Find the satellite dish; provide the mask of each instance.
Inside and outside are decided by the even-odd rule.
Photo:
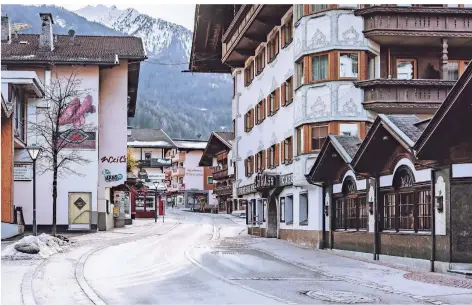
[[[68,34],[70,37],[74,37],[75,35],[75,31],[72,29],[71,28],[68,32]]]

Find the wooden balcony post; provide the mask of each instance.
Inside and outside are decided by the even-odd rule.
[[[448,49],[447,38],[442,38],[442,51],[441,70],[441,79],[443,80],[447,80],[448,78],[448,66],[447,68],[448,62]]]

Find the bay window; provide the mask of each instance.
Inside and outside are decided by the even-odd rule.
[[[359,64],[359,54],[357,53],[340,53],[339,58],[339,77],[342,78],[358,78]]]
[[[305,79],[304,61],[302,57],[300,60],[296,62],[296,75],[297,87],[303,86]]]
[[[311,150],[320,150],[328,135],[328,126],[311,126]]]
[[[320,81],[328,79],[328,54],[323,54],[325,55],[315,55],[311,56],[311,81]]]

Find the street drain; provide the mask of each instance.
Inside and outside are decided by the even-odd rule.
[[[367,295],[350,292],[342,291],[302,291],[300,293],[314,299],[330,302],[337,303],[353,304],[362,303],[373,303],[380,302],[379,298],[372,296],[367,296]]]

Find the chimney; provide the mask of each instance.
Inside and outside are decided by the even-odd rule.
[[[4,42],[10,43],[11,41],[11,28],[8,16],[7,15],[5,16],[1,16],[1,41]]]
[[[54,24],[53,18],[51,13],[40,13],[41,23],[41,27],[39,41],[39,45],[40,49],[48,51],[53,51],[54,47],[54,41],[52,25]]]

